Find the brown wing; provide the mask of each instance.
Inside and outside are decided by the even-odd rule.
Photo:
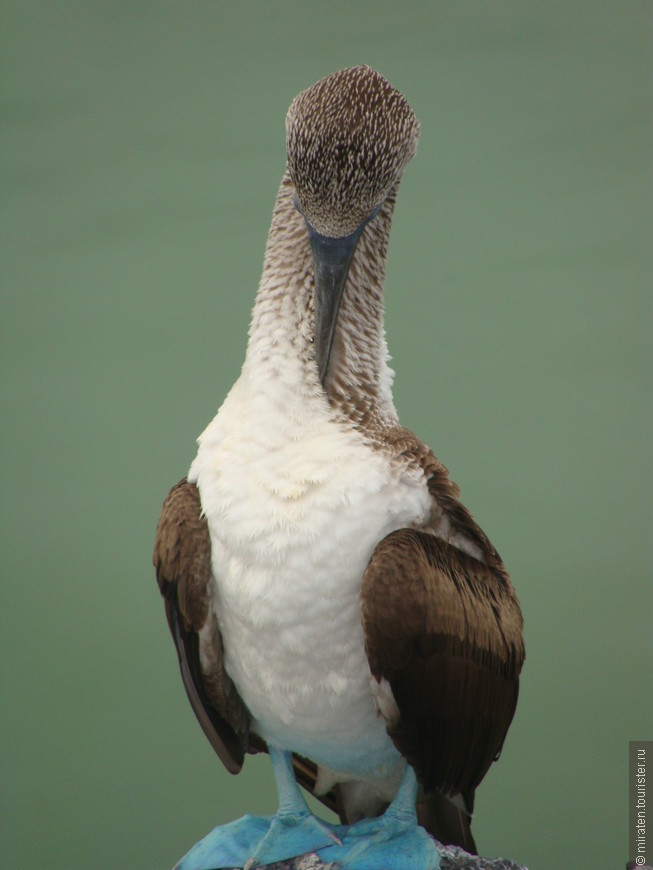
[[[222,641],[213,609],[210,591],[211,578],[210,539],[207,523],[201,514],[200,496],[196,486],[182,479],[170,492],[164,502],[156,533],[153,561],[160,590],[165,602],[166,615],[178,655],[183,682],[193,710],[206,736],[227,769],[232,773],[238,773],[242,766],[245,752],[267,751],[266,743],[249,729],[249,713],[230,678],[224,669]],[[293,762],[297,782],[313,793],[317,776],[317,766],[310,760],[294,755]],[[336,795],[332,791],[318,798],[330,809],[337,811]]]
[[[362,615],[367,655],[374,678],[388,681],[399,713],[388,720],[387,729],[399,751],[409,760],[426,792],[436,789],[451,795],[473,789],[481,780],[501,748],[517,702],[519,675],[524,657],[521,614],[514,590],[498,556],[461,505],[462,514],[450,518],[458,529],[464,519],[466,538],[483,551],[484,561],[474,558],[431,532],[405,529],[390,534],[377,545],[364,576],[361,594]]]
[[[239,773],[246,752],[250,747],[249,714],[233,683],[224,670],[222,641],[211,603],[211,552],[208,526],[201,514],[199,493],[195,485],[183,479],[170,492],[164,502],[156,533],[153,561],[160,590],[165,602],[166,615],[178,654],[183,682],[190,702],[204,732],[227,769],[232,773]]]

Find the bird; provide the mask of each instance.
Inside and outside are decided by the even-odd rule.
[[[381,868],[407,866],[405,856],[427,849],[423,867],[438,866],[425,840],[458,845],[475,854],[471,817],[475,790],[500,752],[515,711],[524,656],[523,619],[516,593],[499,554],[460,499],[458,487],[430,448],[398,421],[384,327],[384,276],[391,223],[402,174],[418,148],[419,124],[406,97],[369,65],[340,69],[299,93],[286,116],[286,165],[276,199],[241,373],[199,440],[189,472],[166,496],[157,528],[153,560],[186,691],[200,725],[229,772],[239,773],[247,753],[269,752],[279,793],[280,811],[264,821],[249,817],[216,829],[177,865],[182,868],[261,865],[309,851],[341,860],[341,866],[374,867],[374,848],[382,848]],[[320,820],[307,808],[297,782],[340,814],[340,827]]]

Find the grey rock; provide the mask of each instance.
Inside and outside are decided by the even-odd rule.
[[[458,847],[452,846],[439,846],[441,857],[440,870],[528,870],[525,866],[503,858],[488,858],[471,855]],[[322,862],[317,854],[312,853],[307,854],[266,866],[266,870],[339,870],[339,864]],[[239,868],[232,868],[232,870],[239,870]]]

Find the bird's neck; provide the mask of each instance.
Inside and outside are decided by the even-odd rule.
[[[377,215],[365,228],[354,254],[340,308],[325,387],[320,384],[314,350],[314,271],[311,248],[304,219],[293,203],[294,186],[286,173],[279,189],[266,248],[263,272],[252,316],[248,348],[243,374],[265,389],[291,393],[294,397],[324,401],[325,391],[330,407],[363,428],[395,424],[397,419],[392,399],[392,371],[389,367],[383,320],[383,286],[385,275],[385,261],[396,194],[393,190]]]

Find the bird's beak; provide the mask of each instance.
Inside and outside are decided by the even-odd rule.
[[[315,352],[321,384],[325,385],[338,315],[341,301],[349,270],[357,244],[366,225],[379,212],[377,207],[370,216],[350,235],[338,238],[326,237],[317,232],[305,218],[313,256],[315,277]]]
[[[341,238],[331,238],[320,235],[307,223],[313,256],[315,275],[315,352],[321,384],[325,385],[330,357],[340,305],[350,266],[356,246],[363,229],[363,224],[351,235]]]

